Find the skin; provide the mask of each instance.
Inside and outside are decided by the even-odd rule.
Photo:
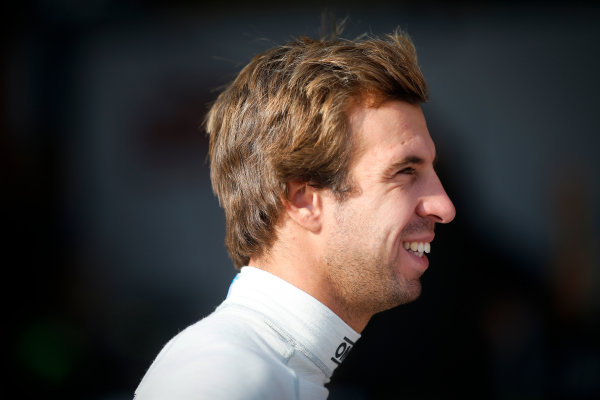
[[[310,294],[331,309],[355,330],[361,332],[375,313],[415,300],[421,293],[420,277],[428,267],[427,256],[420,258],[404,249],[403,242],[432,242],[435,223],[448,223],[455,217],[455,210],[433,167],[436,151],[420,107],[399,101],[388,101],[374,108],[364,104],[354,105],[349,112],[350,127],[356,139],[356,150],[349,170],[354,188],[349,198],[341,202],[327,189],[316,189],[302,182],[290,182],[285,214],[279,228],[276,242],[264,256],[250,259],[250,265],[262,268],[284,279]]]

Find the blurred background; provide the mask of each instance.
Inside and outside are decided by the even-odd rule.
[[[131,400],[134,390],[161,347],[175,334],[212,311],[223,299],[235,271],[223,245],[224,218],[210,187],[205,133],[199,128],[210,103],[253,54],[301,35],[318,36],[324,10],[348,19],[345,37],[388,33],[398,26],[408,31],[417,46],[419,61],[430,86],[431,101],[423,107],[440,157],[439,173],[458,211],[454,223],[438,229],[419,301],[375,316],[329,386],[332,399],[429,399],[466,397],[496,399],[600,399],[600,233],[599,80],[600,62],[600,7],[593,3],[551,2],[396,1],[282,2],[271,1],[243,2],[72,0],[39,0],[4,4],[1,12],[0,117],[3,196],[3,268],[6,383],[0,389],[3,398]]]

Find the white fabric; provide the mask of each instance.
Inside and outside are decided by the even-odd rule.
[[[232,283],[227,298],[212,314],[181,332],[168,343],[159,354],[136,390],[135,400],[163,400],[214,399],[307,400],[326,399],[329,391],[324,387],[333,372],[360,336],[333,312],[313,297],[274,275],[254,267],[243,267]]]

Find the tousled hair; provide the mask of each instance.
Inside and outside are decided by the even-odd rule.
[[[222,92],[210,109],[205,122],[210,141],[209,152],[212,185],[226,216],[226,246],[236,268],[247,265],[250,259],[264,254],[276,240],[276,230],[287,196],[287,182],[298,180],[319,188],[328,188],[341,202],[352,191],[352,183],[348,171],[354,148],[348,121],[348,109],[355,102],[361,103],[368,98],[376,100],[372,107],[389,100],[397,100],[418,104],[427,101],[427,85],[417,63],[416,51],[409,37],[399,30],[383,37],[365,37],[355,40],[331,38],[317,40],[304,37],[266,51],[254,57],[231,84]]]

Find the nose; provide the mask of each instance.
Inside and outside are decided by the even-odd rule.
[[[452,221],[456,215],[456,211],[452,202],[444,189],[439,177],[434,172],[421,198],[416,210],[418,215],[424,218],[428,218],[434,222],[443,223],[448,223]]]

